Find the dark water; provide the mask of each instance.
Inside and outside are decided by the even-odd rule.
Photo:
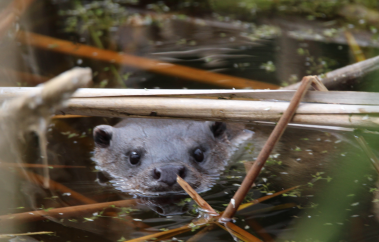
[[[252,18],[244,12],[225,13],[225,9],[219,12],[210,1],[199,2],[189,1],[72,1],[44,0],[33,3],[0,41],[1,57],[0,86],[35,86],[39,80],[52,77],[75,66],[90,66],[94,73],[94,87],[165,88],[192,88],[197,89],[218,88],[218,86],[150,72],[139,69],[53,51],[54,46],[46,49],[36,48],[15,38],[19,29],[70,41],[99,47],[115,51],[239,77],[280,85],[290,84],[308,74],[319,74],[355,62],[347,44],[294,39],[288,37],[285,33],[262,27],[268,17],[287,17],[277,14]],[[278,196],[237,213],[235,221],[237,225],[263,240],[314,241],[360,241],[377,241],[379,235],[376,208],[370,201],[374,200],[376,175],[370,167],[368,158],[356,144],[351,133],[339,133],[335,136],[329,132],[300,129],[287,131],[280,145],[281,149],[272,156],[267,167],[245,200],[250,201],[296,185],[304,185],[301,192],[293,192],[288,196]],[[55,168],[50,170],[51,179],[97,202],[117,201],[123,199],[138,199],[138,205],[119,208],[109,207],[103,210],[62,218],[48,217],[44,220],[24,223],[10,231],[0,231],[4,234],[44,231],[53,231],[53,234],[31,236],[39,241],[122,241],[188,224],[202,213],[194,202],[186,197],[137,198],[129,194],[116,192],[112,187],[99,185],[96,181],[98,174],[91,159],[93,150],[92,129],[99,124],[116,124],[118,119],[92,117],[53,120],[48,131],[49,164],[54,165],[81,166],[85,168]],[[14,207],[0,209],[3,214],[26,212],[84,204],[67,192],[45,189],[25,179],[19,179],[16,190],[1,189],[2,197],[13,196],[18,199]],[[243,161],[253,161],[269,131],[266,127],[247,127],[254,130],[262,137],[245,147],[244,155],[231,163],[211,190],[200,195],[215,209],[222,212],[237,189],[246,173]],[[217,226],[202,236],[201,241],[233,241],[233,236]],[[222,24],[217,25],[198,24],[182,20],[182,14],[211,20]],[[371,84],[376,76],[372,74],[360,83],[343,88],[373,90]],[[219,17],[229,15],[238,20],[250,20],[245,27],[230,27],[230,21],[221,21]],[[31,163],[40,163],[37,145],[25,152],[25,160]],[[170,241],[188,240],[200,230],[194,227],[193,231],[165,238]],[[364,134],[371,146],[377,148],[377,135]],[[363,51],[368,56],[376,54],[376,49],[368,47]],[[17,172],[14,168],[2,167],[2,172]],[[19,73],[27,73],[38,75],[37,80]],[[41,168],[27,169],[41,175]],[[156,15],[144,15],[148,11],[155,11]],[[3,1],[0,6],[4,8],[9,1]],[[177,17],[161,17],[177,13]]]

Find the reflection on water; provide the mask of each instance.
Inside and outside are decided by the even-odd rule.
[[[285,85],[298,81],[303,75],[324,73],[352,62],[349,46],[345,44],[296,39],[283,28],[268,24],[267,16],[259,17],[249,23],[238,20],[252,19],[243,10],[238,17],[238,10],[229,17],[223,17],[227,11],[211,1],[198,2],[190,1],[168,1],[164,2],[123,0],[85,1],[32,1],[24,13],[15,7],[17,19],[0,39],[0,86],[34,86],[74,66],[90,66],[94,71],[94,87],[163,88],[218,88],[218,83],[202,82],[197,78],[146,70],[146,60],[156,60],[166,65],[170,63],[220,74],[279,85]],[[379,235],[376,229],[378,216],[370,201],[374,200],[376,175],[366,165],[355,167],[357,160],[361,164],[368,164],[367,158],[352,140],[349,134],[334,134],[300,129],[288,131],[271,156],[259,179],[247,197],[245,202],[297,185],[304,185],[284,196],[276,197],[237,213],[236,224],[260,238],[268,240],[278,237],[294,239],[299,238],[298,223],[307,224],[303,219],[316,222],[319,229],[335,234],[336,240],[357,241],[375,241]],[[47,216],[27,222],[15,219],[16,223],[24,224],[25,228],[0,233],[21,233],[39,231],[53,231],[55,235],[34,235],[35,239],[47,241],[120,241],[174,228],[188,224],[201,213],[193,200],[185,196],[139,197],[118,191],[112,186],[98,184],[98,173],[92,160],[94,147],[92,132],[95,127],[102,124],[115,125],[119,119],[93,118],[54,119],[48,129],[48,155],[51,179],[68,188],[43,189],[34,174],[28,173],[29,178],[21,177],[12,189],[4,185],[8,182],[0,179],[2,197],[16,197],[16,203],[9,205],[0,204],[2,214],[42,211],[46,212],[59,208],[104,202],[136,199],[134,202],[85,211],[60,211],[58,216]],[[253,141],[247,144],[227,167],[211,190],[200,194],[216,210],[223,211],[237,189],[246,173],[245,168],[257,155],[271,128],[263,126],[250,127],[255,133]],[[63,53],[54,41],[38,47],[27,38],[21,39],[18,34],[22,31],[30,32],[78,43],[145,58],[131,66],[112,61],[113,56],[106,60],[96,59],[96,51],[86,57],[75,54],[75,47]],[[231,235],[219,228],[215,228],[204,235],[201,241],[231,241]],[[28,163],[39,164],[41,160],[37,145],[28,148],[22,158]],[[174,237],[184,241],[191,237],[200,230],[195,227],[190,231]],[[18,174],[18,168],[1,166],[1,173]],[[331,203],[325,208],[323,195],[341,202],[337,205]],[[27,168],[28,172],[42,175],[42,168]],[[371,146],[376,146],[376,134],[369,137]],[[1,1],[0,8],[5,9],[11,1]],[[377,49],[369,48],[364,53],[374,55]],[[329,19],[324,26],[334,26],[334,19]],[[274,15],[277,22],[289,16]],[[38,144],[38,137],[31,136],[31,143]],[[337,214],[341,207],[345,213]],[[311,223],[308,228],[317,226]],[[286,19],[287,26],[291,19]]]

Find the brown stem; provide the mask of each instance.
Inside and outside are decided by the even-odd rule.
[[[36,221],[32,219],[44,219],[44,217],[49,216],[57,215],[59,213],[63,213],[59,209],[66,211],[70,214],[66,216],[76,215],[73,213],[69,212],[78,210],[80,212],[82,208],[84,208],[83,213],[87,212],[87,207],[75,206],[71,206],[73,207],[62,208],[52,209],[53,213],[44,213],[44,211],[27,212],[30,214],[38,214],[39,216],[31,218],[28,217],[28,215],[16,215],[18,214],[9,215],[11,218],[14,215],[19,217],[21,222],[28,222],[31,220]],[[70,193],[73,198],[79,201],[88,205],[92,204],[101,206],[102,203],[98,203],[94,200],[83,195],[59,183],[49,179],[49,188],[64,193]],[[21,170],[18,174],[22,175],[31,182],[35,183],[38,185],[42,186],[45,178],[39,175],[29,171],[23,170],[21,173]],[[120,221],[120,222],[132,227],[147,228],[148,226],[141,222],[129,220],[132,222],[124,221]],[[119,203],[123,204],[127,201],[126,203],[135,204],[134,200],[127,200],[123,201],[110,202],[109,205],[114,203],[119,204]],[[105,215],[113,217],[118,215],[114,212],[110,211],[105,214]],[[89,206],[89,209],[95,209],[96,211],[96,206],[93,207]],[[106,204],[102,207],[106,207],[108,203],[103,203]],[[0,225],[1,221],[2,216],[0,216]],[[127,216],[123,218],[129,218],[131,217]],[[73,210],[69,209],[72,208]]]
[[[207,233],[208,232],[216,227],[216,225],[215,224],[211,224],[205,227],[189,239],[185,242],[194,242],[199,241],[202,237],[206,235]]]
[[[202,198],[187,182],[177,175],[177,182],[187,193],[199,206],[202,209],[206,211],[210,214],[214,216],[218,216],[219,214]]]
[[[184,226],[166,231],[161,232],[145,236],[130,240],[126,241],[129,242],[146,241],[153,238],[158,239],[171,238],[171,237],[191,230],[192,228],[188,225],[184,225]],[[253,201],[250,203],[240,206],[239,210],[241,210],[245,208],[277,196],[292,190],[298,187],[298,186],[287,189],[268,196],[262,197]],[[215,221],[219,226],[216,220],[216,217],[212,218],[213,217],[208,217],[208,219],[201,219],[192,223],[196,226],[202,227],[208,225],[206,224],[210,224],[210,226],[214,225]],[[222,225],[220,225],[223,229],[227,229]],[[248,234],[246,231],[244,232]],[[222,214],[223,212],[219,213]]]
[[[249,219],[247,222],[257,234],[259,234],[263,241],[268,242],[274,242],[274,240],[271,236],[271,235],[267,233],[263,227],[257,222],[253,219]]]
[[[90,116],[78,115],[55,115],[51,118],[54,119],[59,119],[74,118],[85,118]]]
[[[74,206],[62,208],[57,208],[46,212],[41,210],[42,211],[36,211],[19,214],[15,214],[0,216],[0,224],[5,220],[6,220],[8,216],[14,220],[11,221],[22,222],[27,222],[41,220],[49,216],[56,218],[67,217],[77,215],[79,215],[75,213],[85,213],[93,210],[97,211],[99,206],[102,208],[112,205],[119,206],[116,204],[121,204],[120,207],[124,204],[129,204],[133,205],[136,203],[135,200],[128,200],[118,201],[106,203],[98,203],[94,200],[83,195],[59,183],[49,179],[48,181],[50,189],[51,189],[65,193],[70,193],[73,198],[79,201],[88,205],[88,208],[86,205],[80,206]],[[46,178],[32,172],[23,170],[18,173],[24,177],[31,182],[41,186]],[[150,227],[142,222],[137,221],[133,221],[129,216],[125,216],[124,219],[128,219],[131,221],[122,220],[120,222],[130,227],[137,228],[146,228]],[[113,217],[117,216],[117,213],[112,211],[108,211],[105,215]],[[59,216],[60,213],[64,213],[64,216]],[[12,218],[20,219],[17,221]],[[32,217],[28,216],[32,214]]]
[[[67,54],[89,58],[118,64],[131,66],[161,74],[168,75],[191,80],[229,88],[243,88],[250,87],[258,89],[265,89],[269,88],[276,89],[280,86],[227,75],[209,72],[184,66],[173,64],[126,54],[121,54],[113,51],[101,49],[94,47],[75,43],[33,33],[20,31],[17,36],[17,40],[25,44],[31,45],[40,48]]]
[[[72,197],[81,202],[85,204],[91,204],[98,203],[94,200],[86,197],[79,193],[74,191],[67,187],[59,183],[49,179],[48,182],[49,182],[49,186],[51,189],[59,191],[63,193],[70,193]],[[32,182],[38,185],[43,186],[43,182],[45,178],[39,175],[29,171],[23,170],[24,171],[17,173],[19,174],[31,182]]]
[[[110,206],[116,206],[120,207],[125,206],[133,206],[136,204],[136,200],[123,200],[121,201],[117,201],[91,204],[75,206],[59,208],[52,209],[47,211],[43,210],[28,212],[14,214],[4,215],[0,215],[0,225],[6,223],[11,220],[12,221],[20,223],[30,222],[42,220],[52,217],[57,219],[71,217],[76,217],[81,214],[86,214],[101,210]]]
[[[287,109],[272,132],[253,165],[243,181],[240,187],[237,191],[221,217],[221,221],[228,221],[232,218],[257,177],[260,171],[264,165],[275,145],[282,135],[286,127],[292,118],[295,113],[298,106],[302,98],[305,94],[315,77],[311,76],[306,76],[308,77],[304,77],[299,88],[295,93]]]
[[[224,223],[216,223],[217,225],[226,230],[232,235],[243,241],[252,242],[261,242],[262,240],[252,235],[243,229],[242,229],[236,225],[231,222],[228,222]]]
[[[142,242],[147,241],[153,239],[169,238],[182,233],[187,232],[192,230],[192,229],[188,224],[177,228],[166,231],[161,232],[152,234],[137,238],[125,241],[126,242]],[[204,223],[197,225],[201,227],[205,225],[205,223]]]
[[[263,197],[261,197],[250,202],[239,206],[238,211],[240,211],[251,206],[264,201],[272,198],[277,196],[288,192],[300,187],[301,186],[297,186],[277,192],[271,195],[267,195]],[[222,214],[221,212],[220,214]]]

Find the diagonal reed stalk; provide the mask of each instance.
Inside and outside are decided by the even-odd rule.
[[[261,152],[239,188],[224,212],[219,215],[217,215],[216,211],[197,194],[184,180],[177,176],[177,181],[182,187],[195,201],[201,208],[209,212],[211,216],[205,219],[202,219],[196,223],[193,223],[197,226],[202,227],[209,223],[216,223],[217,225],[231,233],[235,237],[244,241],[262,241],[229,221],[239,209],[242,209],[246,207],[240,207],[242,201],[250,189],[255,180],[277,142],[295,113],[298,106],[302,98],[309,88],[311,84],[318,90],[328,91],[326,89],[316,76],[308,76],[303,78],[301,85],[294,95],[287,110],[286,110],[271,134]],[[188,225],[186,225],[175,229],[141,237],[127,241],[130,242],[143,241],[151,239],[157,239],[163,237],[173,236],[188,231],[192,228]],[[287,190],[291,190],[298,187],[295,187]],[[256,200],[251,203],[255,204]],[[283,191],[280,193],[284,193],[287,191]],[[218,221],[215,220],[219,217]]]
[[[229,221],[234,215],[256,179],[278,140],[279,140],[288,124],[291,120],[294,115],[299,104],[302,98],[305,94],[312,82],[315,82],[319,84],[319,82],[315,76],[307,76],[302,79],[299,89],[295,93],[287,109],[282,116],[269,137],[265,145],[262,149],[256,160],[243,181],[241,185],[231,200],[222,216],[220,220],[225,222]]]

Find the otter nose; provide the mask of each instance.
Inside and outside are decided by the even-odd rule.
[[[180,165],[168,165],[159,167],[153,169],[152,173],[152,177],[156,180],[160,182],[165,183],[170,186],[174,185],[176,183],[176,179],[177,175],[184,179],[186,174],[186,170],[184,166]]]

